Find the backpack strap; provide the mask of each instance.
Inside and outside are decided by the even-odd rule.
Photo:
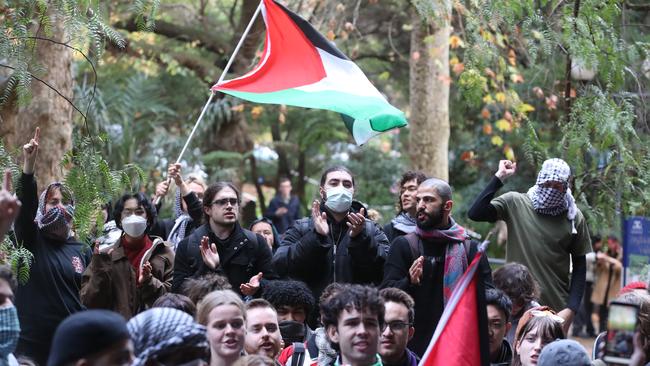
[[[293,352],[291,358],[291,366],[301,366],[304,364],[305,356],[305,347],[304,343],[300,342],[294,342],[293,345]]]
[[[403,237],[408,241],[409,246],[412,256],[413,260],[417,259],[423,252],[422,242],[421,241],[419,237],[416,233],[412,232],[412,233],[407,234]]]

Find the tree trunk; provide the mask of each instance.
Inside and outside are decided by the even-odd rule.
[[[451,8],[451,0],[438,0],[442,4],[449,14],[429,22],[412,9],[412,15],[414,27],[411,36],[410,79],[410,124],[409,153],[413,168],[424,172],[428,175],[448,181],[448,142],[450,134],[449,113],[449,89],[450,85],[449,68],[449,47]]]
[[[291,178],[289,165],[287,157],[287,153],[285,148],[283,144],[284,142],[282,139],[280,129],[280,122],[281,121],[277,120],[272,123],[271,128],[271,132],[275,150],[278,155],[278,163],[276,179],[275,184],[276,190],[278,187],[280,178],[283,177]]]
[[[36,126],[41,128],[39,154],[36,162],[35,171],[39,188],[43,189],[49,183],[63,179],[64,172],[60,165],[61,158],[72,147],[73,109],[69,103],[44,84],[34,79],[31,84],[32,100],[28,105],[18,107],[13,103],[6,106],[2,112],[2,126],[0,133],[9,149],[19,149],[33,136]],[[73,84],[71,64],[72,60],[72,53],[69,48],[42,40],[37,42],[35,52],[35,58],[44,69],[48,71],[43,79],[59,91],[63,95],[71,99],[73,95]],[[57,19],[55,14],[50,13],[53,39],[62,42],[66,42],[64,19]]]

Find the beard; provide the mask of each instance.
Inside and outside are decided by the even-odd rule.
[[[417,227],[423,230],[430,230],[435,228],[441,225],[443,220],[443,212],[442,207],[436,212],[428,213],[424,209],[418,210],[416,218],[417,218],[416,223]],[[420,214],[424,214],[426,216],[422,219],[420,219]]]

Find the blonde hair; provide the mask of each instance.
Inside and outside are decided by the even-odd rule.
[[[244,303],[236,293],[230,290],[217,290],[209,293],[198,303],[196,317],[196,321],[200,324],[207,326],[209,313],[216,307],[224,305],[233,305],[239,308],[245,321],[246,318],[246,311]]]

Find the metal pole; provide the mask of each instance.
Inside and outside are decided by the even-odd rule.
[[[245,38],[250,31],[255,20],[261,11],[263,0],[261,0],[257,8],[243,33],[230,58],[229,59],[216,84],[217,85],[222,82],[226,75],[242,45]],[[176,165],[180,162],[192,139],[205,113],[215,94],[215,92],[211,91],[210,97],[204,106],[189,136],[176,161]],[[154,201],[154,205],[158,205],[162,197],[158,196]],[[171,183],[171,178],[167,178],[167,184]]]

